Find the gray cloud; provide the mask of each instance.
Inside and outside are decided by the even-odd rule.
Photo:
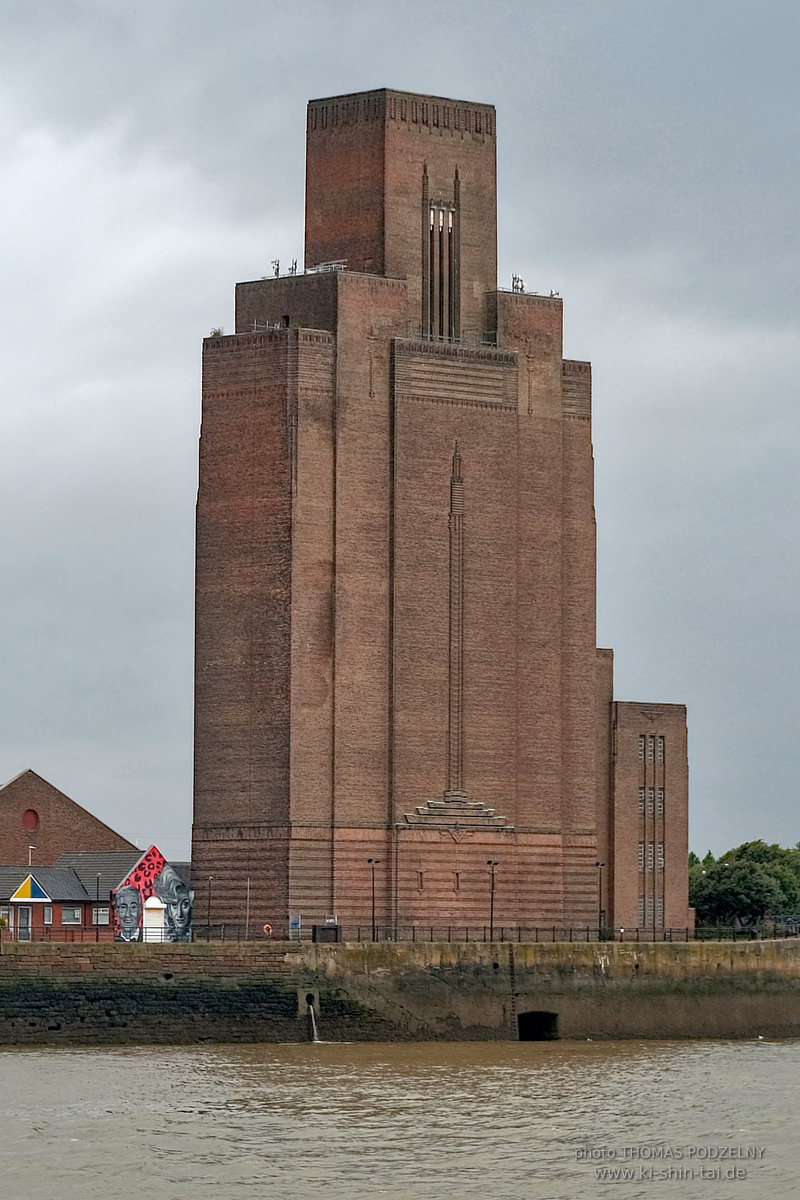
[[[560,289],[566,300],[566,353],[593,360],[599,537],[599,643],[615,646],[619,696],[689,703],[694,842],[699,850],[759,836],[786,842],[800,839],[795,801],[798,637],[793,601],[798,588],[798,425],[797,46],[800,15],[795,5],[714,0],[476,3],[265,2],[19,0],[0,11],[0,176],[2,288],[0,535],[2,641],[0,775],[7,778],[29,765],[128,834],[156,838],[168,853],[185,852],[191,801],[192,537],[199,402],[199,339],[216,323],[231,325],[233,282],[266,273],[270,258],[301,256],[305,101],[311,97],[384,85],[490,100],[498,105],[502,278],[518,270],[532,290]]]

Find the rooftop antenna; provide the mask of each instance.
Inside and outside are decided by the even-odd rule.
[[[512,292],[517,293],[525,293],[524,280],[518,274],[512,274]]]
[[[289,270],[289,275],[297,275],[297,260],[296,258],[292,260]]]
[[[276,259],[271,261],[271,265],[273,269],[274,276],[278,278],[280,271],[280,259]]]

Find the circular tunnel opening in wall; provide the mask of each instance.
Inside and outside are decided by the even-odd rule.
[[[554,1012],[540,1011],[531,1011],[518,1014],[518,1035],[520,1041],[531,1041],[558,1040],[558,1014]]]
[[[27,809],[22,816],[22,824],[25,832],[32,833],[37,831],[40,823],[38,813],[32,809]]]

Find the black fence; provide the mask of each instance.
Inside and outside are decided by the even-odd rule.
[[[93,924],[71,925],[59,926],[0,928],[0,943],[9,942],[28,942],[79,943],[100,942],[107,943],[113,941],[113,932],[109,926],[97,926]]]
[[[791,938],[800,936],[800,921],[770,922],[749,926],[699,926],[694,930],[686,928],[654,929],[618,929],[583,926],[489,926],[425,925],[403,926],[340,925],[262,926],[232,923],[195,923],[191,939],[200,942],[363,942],[480,943],[580,943],[617,941],[646,943],[731,940],[736,941]],[[0,942],[35,941],[88,943],[97,941],[108,943],[114,937],[110,927],[85,926],[49,927],[27,930],[21,938],[19,930],[0,929]],[[155,944],[167,941],[167,931],[148,929],[142,941]]]
[[[779,924],[768,922],[757,926],[706,926],[695,928],[617,929],[586,926],[507,926],[420,925],[395,927],[380,925],[305,925],[289,927],[285,924],[267,928],[228,923],[194,924],[193,941],[225,941],[379,942],[466,943],[578,943],[618,941],[631,942],[686,942],[694,940],[725,940],[780,939],[800,936],[800,923]]]

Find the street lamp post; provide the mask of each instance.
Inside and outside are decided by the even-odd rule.
[[[381,860],[369,858],[368,863],[371,867],[371,913],[372,941],[376,942],[376,890],[375,869]]]
[[[207,942],[210,942],[211,912],[211,884],[214,877],[209,875],[207,878]]]
[[[490,941],[493,941],[494,904],[495,888],[495,869],[500,863],[496,860],[487,860],[487,864],[490,868]]]
[[[595,864],[598,870],[598,938],[602,938],[602,930],[604,923],[603,919],[604,915],[602,907],[602,871],[606,864],[598,861]]]
[[[100,886],[100,882],[101,874],[98,872],[96,876],[96,889],[95,920],[95,938],[96,942],[99,942],[99,908]]]

